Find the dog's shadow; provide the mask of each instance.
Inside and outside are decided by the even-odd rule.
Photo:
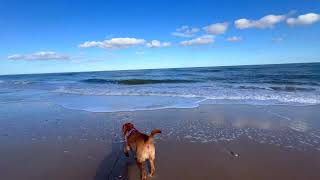
[[[123,143],[112,143],[112,152],[103,159],[98,167],[94,180],[126,180],[128,179],[128,175],[129,167],[131,167],[136,164],[133,158],[129,158],[124,155],[123,148]]]

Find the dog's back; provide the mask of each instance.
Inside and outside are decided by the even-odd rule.
[[[143,141],[137,141],[137,143],[136,147],[137,147],[136,151],[137,155],[137,159],[139,158],[140,161],[153,160],[155,159],[155,147],[153,141],[155,135],[159,133],[161,133],[161,131],[157,129],[156,129],[152,131],[150,135],[142,134],[141,132],[141,134]]]

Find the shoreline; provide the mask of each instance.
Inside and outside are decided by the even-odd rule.
[[[65,107],[61,105],[56,105],[62,108],[68,109],[76,111],[82,111],[90,113],[121,113],[140,112],[154,111],[165,110],[185,110],[203,107],[204,106],[211,106],[222,105],[220,106],[227,105],[243,106],[262,107],[313,107],[320,108],[320,104],[310,104],[296,105],[278,104],[264,104],[266,105],[260,104],[256,104],[258,105],[252,104],[248,104],[242,103],[244,104],[238,103],[219,103],[215,104],[199,104],[198,106],[192,107],[166,107],[155,109],[138,109],[134,110],[118,111],[104,111],[98,112],[80,109],[74,109]],[[9,102],[5,104],[12,103],[20,103],[18,102]]]
[[[68,95],[62,93],[51,97],[51,98],[44,100],[40,100],[36,98],[16,100],[14,101],[10,100],[6,102],[0,102],[0,105],[8,104],[31,103],[41,103],[50,104],[53,106],[58,106],[61,108],[76,111],[84,111],[90,113],[121,113],[132,112],[155,111],[161,110],[180,109],[190,109],[199,108],[205,106],[233,106],[237,106],[268,107],[309,107],[319,107],[320,109],[320,104],[302,104],[304,103],[298,104],[283,104],[279,103],[273,104],[255,103],[257,104],[243,102],[239,103],[238,100],[220,99],[207,99],[199,97],[180,97],[164,96],[162,97],[170,98],[193,99],[202,99],[198,101],[194,100],[194,104],[187,107],[187,106],[172,105],[163,107],[153,108],[146,108],[127,110],[94,110],[96,109],[90,110],[79,107],[69,107],[62,104],[58,101],[56,102],[51,100],[57,97],[62,96],[59,98],[63,99],[63,96],[74,96],[78,98],[81,97],[90,97],[88,98],[97,97],[107,98],[110,97],[122,97],[120,98],[129,97],[135,97],[139,98],[144,97],[157,98],[161,98],[161,96],[156,96],[125,95],[94,95],[70,94],[66,94]],[[104,106],[107,104],[102,104],[99,106]],[[40,93],[39,95],[46,94],[44,93]],[[215,101],[213,102],[205,102],[207,101]],[[216,101],[223,101],[221,102],[214,102]],[[262,99],[261,102],[265,102]],[[87,106],[90,109],[90,105]]]

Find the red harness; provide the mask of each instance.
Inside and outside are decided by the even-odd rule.
[[[132,129],[128,131],[125,135],[125,141],[126,143],[128,139],[134,132],[138,131],[134,128],[132,128]]]

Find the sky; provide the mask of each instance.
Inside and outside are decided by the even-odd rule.
[[[0,7],[0,74],[19,74],[65,72],[94,71],[136,69],[145,69],[187,67],[218,66],[291,63],[320,62],[320,1],[314,0],[239,0],[209,1],[199,0],[190,1],[158,0],[105,0],[99,1],[67,0],[48,0],[44,1],[36,0],[2,0]]]

